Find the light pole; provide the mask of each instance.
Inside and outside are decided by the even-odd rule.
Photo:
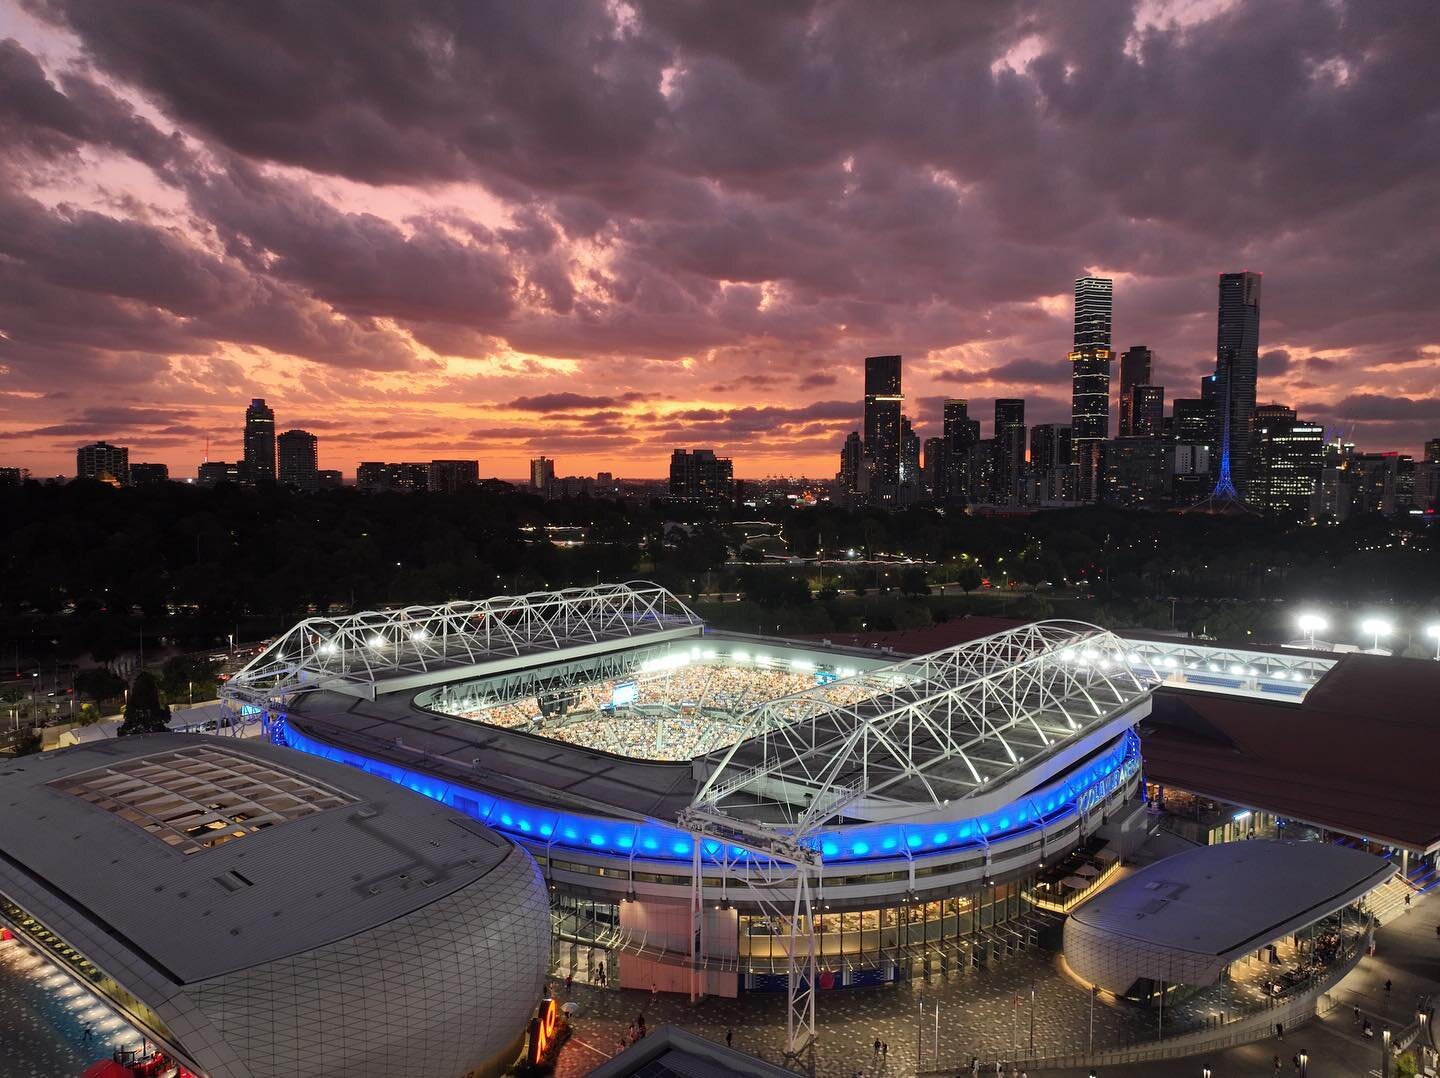
[[[1373,637],[1373,651],[1379,653],[1379,642],[1382,637],[1389,636],[1393,631],[1393,624],[1384,618],[1368,618],[1361,623],[1362,632]]]
[[[1320,615],[1312,613],[1300,614],[1297,620],[1301,632],[1307,634],[1309,646],[1313,649],[1315,642],[1315,634],[1326,630],[1329,624],[1326,618]]]
[[[1440,662],[1440,623],[1428,625],[1425,631],[1427,635],[1436,640],[1436,660]]]
[[[1094,1017],[1095,1009],[1095,1002],[1098,991],[1098,986],[1092,985],[1090,991],[1090,999],[1087,1054],[1093,1054]]]
[[[1390,1030],[1387,1028],[1383,1031],[1382,1038],[1382,1057],[1381,1078],[1390,1078],[1391,1070],[1391,1062],[1392,1054],[1391,1049],[1392,1035]]]

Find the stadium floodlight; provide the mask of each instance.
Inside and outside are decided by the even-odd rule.
[[[423,642],[428,639],[429,634],[423,629],[415,629],[410,635],[410,639],[415,642]]]
[[[1364,619],[1360,625],[1362,632],[1373,637],[1373,650],[1378,651],[1380,638],[1391,635],[1394,631],[1392,623],[1386,619],[1375,617]]]
[[[1329,628],[1329,622],[1324,616],[1312,613],[1300,614],[1297,620],[1300,631],[1308,636],[1310,646],[1314,646],[1316,633],[1324,631]]]
[[[1440,662],[1440,622],[1427,626],[1425,633],[1436,640],[1436,660]]]

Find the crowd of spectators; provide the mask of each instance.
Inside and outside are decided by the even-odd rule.
[[[474,698],[463,701],[449,713],[506,728],[517,728],[565,742],[639,759],[678,761],[690,759],[732,744],[746,734],[742,716],[757,704],[788,697],[818,685],[814,670],[799,671],[782,667],[721,662],[698,662],[675,668],[602,680],[576,687],[564,707],[544,707],[537,695],[498,703]],[[875,688],[861,682],[837,681],[824,690],[825,702],[849,706],[874,694]],[[635,684],[634,700],[617,706],[613,704],[618,687]],[[806,707],[798,700],[793,707],[795,719],[803,716]]]

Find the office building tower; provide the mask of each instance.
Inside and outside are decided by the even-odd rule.
[[[1122,438],[1136,436],[1134,417],[1134,390],[1139,386],[1152,384],[1153,354],[1149,348],[1143,345],[1134,345],[1121,355],[1120,365],[1119,416],[1118,436]]]
[[[243,440],[243,478],[248,482],[274,481],[276,477],[276,441],[274,413],[263,398],[255,398],[246,410]]]
[[[865,460],[863,443],[859,431],[853,431],[847,436],[841,451],[840,466],[836,483],[836,498],[852,506],[857,506],[863,503],[865,494],[868,490],[868,471]]]
[[[81,446],[77,451],[76,478],[96,480],[114,486],[126,486],[129,482],[128,448],[114,445],[101,441]]]
[[[1293,409],[1273,403],[1255,408],[1252,418],[1252,471],[1248,501],[1263,511],[1295,521],[1307,520],[1312,511],[1324,464],[1324,433],[1321,425],[1298,419]]]
[[[669,476],[669,491],[671,498],[707,505],[721,505],[733,501],[735,495],[732,459],[718,458],[711,449],[698,449],[691,451],[676,448],[672,454]]]
[[[968,499],[968,463],[970,455],[980,438],[980,421],[968,417],[968,400],[961,398],[948,398],[943,402],[942,423],[942,434],[946,444],[946,471],[944,497],[961,501]]]
[[[1015,505],[1021,500],[1025,464],[1026,434],[1023,399],[996,399],[994,409],[994,439],[996,447],[995,486],[992,492],[992,499],[996,504]]]
[[[299,490],[308,492],[316,489],[318,484],[318,438],[305,430],[293,429],[284,432],[276,438],[279,482]]]
[[[1072,379],[1072,449],[1077,470],[1077,493],[1081,500],[1095,500],[1095,465],[1098,459],[1098,445],[1108,437],[1109,402],[1112,358],[1111,333],[1113,282],[1108,278],[1080,277],[1075,281],[1074,344],[1070,356]]]
[[[396,491],[409,493],[429,490],[430,465],[424,463],[412,462],[387,463],[383,462],[362,462],[357,466],[356,485],[358,490],[366,492]]]
[[[199,465],[197,473],[197,484],[204,487],[213,487],[221,483],[239,483],[243,469],[243,462],[205,461]]]
[[[901,461],[900,480],[902,484],[917,484],[920,479],[920,467],[921,443],[911,424],[909,417],[901,414]]]
[[[863,432],[865,451],[871,466],[872,493],[880,500],[893,497],[893,492],[900,482],[901,460],[901,416],[903,402],[900,355],[869,357],[865,359]]]
[[[1170,433],[1178,442],[1211,446],[1215,411],[1213,398],[1203,398],[1176,398],[1173,403],[1173,420]]]
[[[990,501],[995,485],[996,443],[995,439],[982,439],[973,446],[966,458],[966,490],[971,501]]]
[[[1155,508],[1169,504],[1172,493],[1176,445],[1166,439],[1155,437],[1132,437],[1103,442],[1103,462],[1100,500],[1105,504],[1125,508]]]
[[[1039,424],[1032,428],[1030,434],[1030,466],[1032,498],[1035,502],[1067,502],[1073,500],[1071,427],[1057,424]]]
[[[455,493],[462,489],[478,485],[478,460],[432,460],[429,465],[428,474],[428,491],[440,493]]]
[[[129,465],[129,481],[131,486],[159,485],[169,481],[169,473],[167,464],[158,463],[135,462]]]
[[[1440,507],[1440,437],[1425,442],[1422,459],[1416,463],[1415,494],[1415,507],[1425,510]]]
[[[555,483],[555,463],[553,459],[544,456],[530,460],[530,485],[532,489],[543,497],[552,497]]]
[[[924,455],[922,476],[925,493],[933,500],[942,500],[945,494],[948,472],[948,459],[944,437],[936,436],[924,440],[923,447]]]
[[[1220,494],[1230,493],[1227,484],[1240,498],[1246,495],[1251,471],[1250,450],[1252,417],[1256,401],[1261,289],[1261,274],[1246,272],[1220,274],[1217,326],[1216,396],[1220,461],[1216,492]]]
[[[1130,395],[1131,409],[1131,437],[1159,437],[1164,433],[1165,394],[1162,386],[1140,384],[1132,387]]]

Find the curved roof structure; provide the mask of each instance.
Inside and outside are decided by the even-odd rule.
[[[1322,842],[1255,840],[1194,848],[1153,863],[1107,887],[1072,912],[1065,925],[1065,953],[1068,964],[1082,978],[1122,994],[1139,978],[1195,985],[1214,983],[1226,964],[1345,907],[1388,879],[1397,870],[1391,862],[1358,850]]]
[[[484,826],[447,807],[371,775],[261,742],[198,735],[157,734],[99,742],[0,765],[0,800],[6,807],[0,838],[0,894],[159,1015],[161,1035],[211,1078],[253,1078],[343,1071],[354,1075],[460,1074],[495,1055],[521,1034],[542,986],[550,943],[544,884],[530,855]]]
[[[222,696],[232,702],[257,704],[320,688],[370,699],[387,692],[410,690],[441,680],[497,672],[514,665],[598,653],[642,641],[699,633],[703,625],[697,615],[666,589],[652,583],[636,582],[389,610],[361,612],[339,618],[319,617],[303,620],[273,642],[224,686]]]
[[[1085,622],[1047,621],[1023,626],[917,658],[908,659],[756,706],[746,717],[748,736],[723,754],[694,799],[697,809],[756,820],[807,832],[835,818],[868,822],[986,812],[1076,760],[1075,747],[1092,748],[1134,723],[1160,675],[1114,634]]]

